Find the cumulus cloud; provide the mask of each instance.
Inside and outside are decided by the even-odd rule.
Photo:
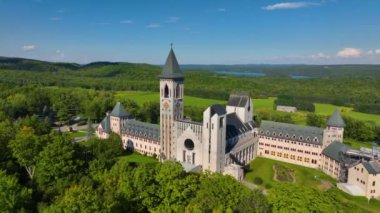
[[[218,8],[217,11],[220,12],[226,12],[226,8]]]
[[[375,51],[376,54],[380,54],[380,49],[378,49],[376,50]]]
[[[178,22],[180,18],[178,17],[172,16],[174,17],[169,17],[167,21],[165,22],[170,23],[177,23]]]
[[[61,60],[65,58],[65,54],[60,50],[59,49],[54,52],[57,53],[53,56],[53,60]]]
[[[122,24],[131,24],[134,22],[131,20],[123,20],[119,22]]]
[[[162,26],[159,24],[150,24],[145,27],[147,28],[159,28]]]
[[[21,48],[25,51],[31,51],[35,50],[36,46],[34,45],[25,45]]]
[[[268,11],[277,10],[294,9],[304,8],[307,7],[320,5],[319,3],[307,2],[280,2],[282,3],[277,3],[272,5],[268,5],[264,7],[261,8],[264,10],[270,10]]]
[[[362,51],[360,49],[352,48],[345,48],[343,49],[337,53],[337,57],[346,58],[353,58],[360,57],[362,55]]]

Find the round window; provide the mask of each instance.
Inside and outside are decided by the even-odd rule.
[[[194,142],[190,139],[186,139],[184,143],[185,147],[189,150],[193,150],[194,148]]]

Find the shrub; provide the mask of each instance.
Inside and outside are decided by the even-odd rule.
[[[259,177],[255,177],[253,181],[253,183],[257,185],[261,185],[263,182],[263,180]]]

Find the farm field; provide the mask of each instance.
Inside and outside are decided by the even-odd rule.
[[[368,121],[372,121],[380,125],[380,115],[362,113],[353,111],[352,108],[346,107],[339,107],[331,104],[315,103],[316,114],[325,115],[327,116],[332,114],[335,110],[337,108],[341,109],[343,114],[354,118],[359,120]],[[158,102],[159,98],[159,92],[129,91],[118,91],[115,96],[118,101],[124,98],[129,98],[135,101],[140,105],[148,101],[153,101]],[[185,96],[185,106],[191,106],[203,108],[207,108],[209,105],[216,104],[226,104],[227,100],[208,99],[189,96]],[[271,98],[261,99],[253,99],[254,110],[268,110],[273,111],[273,104],[276,98],[272,97]],[[297,124],[304,125],[306,124],[306,117],[307,113],[301,111],[293,114],[293,118]]]
[[[275,165],[283,167],[293,171],[295,175],[295,184],[300,186],[304,186],[322,190],[325,190],[331,187],[335,192],[337,198],[343,202],[347,202],[356,205],[365,212],[380,212],[380,201],[374,200],[369,201],[364,197],[355,197],[338,190],[335,186],[336,181],[322,172],[322,171],[286,163],[270,159],[268,159],[259,157],[252,161],[249,166],[249,170],[245,176],[245,180],[253,183],[255,177],[261,178],[264,182],[259,186],[264,187],[269,184],[272,185],[278,182],[274,180],[274,170],[268,168],[273,168]]]

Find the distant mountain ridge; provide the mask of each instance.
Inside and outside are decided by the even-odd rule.
[[[263,73],[267,76],[274,76],[283,77],[293,75],[300,75],[320,78],[343,77],[371,77],[380,78],[380,65],[308,65],[300,64],[288,65],[252,64],[222,65],[214,64],[207,65],[185,64],[180,66],[182,70],[197,71],[206,71],[213,72],[224,71],[222,75],[228,75],[228,71],[235,72],[258,72]],[[33,71],[42,72],[76,71],[81,71],[81,75],[97,77],[111,77],[135,70],[142,70],[157,73],[161,69],[161,65],[142,64],[136,63],[99,61],[86,64],[59,62],[50,62],[39,60],[21,58],[3,57],[0,56],[0,70],[7,70]]]

